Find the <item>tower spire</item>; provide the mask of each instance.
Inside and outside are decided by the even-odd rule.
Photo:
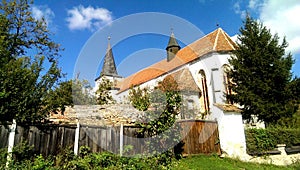
[[[168,44],[166,48],[167,54],[167,61],[168,61],[172,60],[175,56],[176,54],[180,49],[181,48],[177,42],[177,41],[173,32],[173,28],[171,28],[171,33]]]
[[[111,38],[109,35],[108,40],[108,44],[106,54],[105,56],[103,65],[102,70],[100,76],[100,77],[105,76],[120,77],[117,72],[115,63],[113,54],[112,49],[110,44],[110,40]]]

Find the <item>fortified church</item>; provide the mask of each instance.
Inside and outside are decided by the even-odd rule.
[[[122,78],[117,71],[111,46],[109,42],[102,69],[100,76],[96,80],[96,89],[103,78],[108,79],[113,82],[114,86],[111,92],[115,100],[119,103],[128,102],[128,97],[129,91],[131,86],[152,89],[155,87],[168,76],[172,76],[177,83],[180,91],[183,97],[183,103],[187,108],[180,116],[181,119],[204,119],[218,122],[218,126],[221,148],[230,155],[239,155],[246,152],[246,148],[244,131],[242,117],[238,109],[225,97],[232,92],[229,85],[229,80],[225,70],[229,69],[228,60],[231,56],[233,51],[237,47],[235,43],[223,29],[219,28],[183,48],[178,43],[173,32],[171,34],[166,49],[166,57],[165,59],[137,72],[126,78]],[[193,114],[188,115],[189,109]]]

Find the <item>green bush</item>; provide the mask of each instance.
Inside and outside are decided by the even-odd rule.
[[[150,96],[148,88],[140,89],[140,87],[134,88],[133,85],[130,89],[129,94],[129,99],[132,106],[141,111],[146,111],[150,105]]]
[[[16,161],[28,160],[33,158],[34,156],[34,147],[29,145],[30,144],[26,141],[22,141],[22,142],[13,147],[12,153],[13,155],[13,159]]]
[[[54,157],[52,156],[45,158],[41,155],[28,157],[23,159],[17,160],[12,160],[9,165],[8,169],[13,170],[20,170],[18,169],[27,170],[76,170],[103,169],[113,169],[117,170],[122,169],[170,169],[176,162],[174,158],[170,156],[170,152],[168,152],[149,157],[142,157],[138,155],[134,157],[123,157],[119,155],[107,152],[99,153],[91,153],[89,147],[84,146],[80,148],[80,156],[74,155],[73,151],[68,147],[66,148],[60,153]],[[0,155],[2,159],[1,160],[0,169],[5,169],[6,157],[6,151],[1,149]]]
[[[276,144],[286,144],[288,148],[289,147],[295,145],[299,145],[300,143],[300,129],[283,128],[281,127],[275,127],[267,129],[268,133],[273,137],[276,142]]]
[[[7,158],[7,149],[5,148],[1,148],[0,151],[0,169],[4,169],[6,164]]]
[[[300,143],[300,129],[294,129],[279,127],[269,127],[271,128],[263,129],[246,129],[245,134],[246,132],[246,136],[247,152],[250,153],[259,153],[271,150],[275,148],[277,144],[286,144],[288,148],[289,147],[295,145],[299,145]]]
[[[247,152],[249,153],[253,153],[266,151],[274,149],[276,146],[276,142],[268,132],[268,130],[264,129],[247,129],[246,132],[246,138]]]

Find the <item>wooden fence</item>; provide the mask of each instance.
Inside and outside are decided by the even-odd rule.
[[[96,126],[80,125],[79,132],[78,147],[82,146],[86,146],[90,147],[92,152],[100,152],[107,151],[115,153],[119,153],[122,146],[131,145],[135,148],[128,153],[126,153],[131,155],[143,153],[145,152],[145,140],[138,140],[143,138],[137,134],[139,127],[127,126],[122,127],[124,133],[121,133],[121,126],[112,127],[114,126]],[[46,125],[33,125],[31,126],[17,125],[15,136],[14,147],[23,141],[27,141],[29,144],[34,146],[34,152],[46,156],[51,155],[55,155],[63,149],[71,146],[73,150],[77,125],[58,125],[48,124]],[[182,134],[184,143],[183,150],[183,154],[216,153],[220,154],[220,149],[217,124],[216,122],[192,120],[178,122],[182,128]],[[8,148],[8,143],[9,129],[1,124],[0,126],[0,148]],[[119,139],[123,136],[122,140]]]

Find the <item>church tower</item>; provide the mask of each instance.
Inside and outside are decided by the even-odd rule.
[[[107,77],[120,77],[117,72],[115,63],[113,54],[112,49],[110,43],[110,37],[108,37],[108,44],[106,54],[105,56],[103,65],[102,70],[100,74],[100,77],[106,76]]]
[[[174,35],[173,31],[172,31],[170,36],[168,44],[166,48],[167,54],[167,61],[171,61],[175,56],[177,53],[181,48],[177,42],[177,41]]]
[[[118,75],[114,58],[112,50],[110,43],[110,37],[108,37],[108,43],[107,50],[105,55],[102,69],[100,75],[95,81],[95,86],[94,90],[95,92],[98,90],[99,86],[104,79],[106,79],[112,82],[112,86],[110,92],[114,100],[118,102],[120,101],[120,98],[116,97],[118,96],[116,95],[119,89],[119,83],[123,78],[119,75]]]

